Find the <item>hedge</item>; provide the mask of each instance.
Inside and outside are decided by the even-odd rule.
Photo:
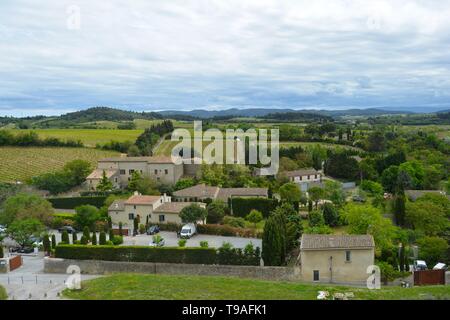
[[[236,197],[238,198],[231,198],[230,202],[231,202],[232,213],[234,216],[241,217],[245,218],[250,212],[250,211],[254,209],[260,211],[263,215],[264,218],[267,218],[270,214],[278,205],[278,200],[274,199],[260,198],[242,198]]]
[[[54,208],[59,209],[74,209],[79,206],[84,205],[92,205],[98,208],[103,206],[107,197],[105,196],[89,196],[85,197],[51,198],[46,199],[51,203]]]
[[[211,224],[197,224],[196,228],[199,234],[215,235],[224,236],[236,236],[250,238],[262,238],[262,233],[250,228],[240,228],[232,227],[227,225]],[[181,230],[183,224],[171,223],[162,223],[158,225],[161,231],[166,231],[177,232]]]
[[[57,258],[85,260],[125,261],[140,262],[180,263],[189,264],[215,264],[217,259],[216,249],[212,248],[188,248],[170,247],[154,248],[146,246],[96,246],[74,245],[60,245],[56,247],[55,256]]]

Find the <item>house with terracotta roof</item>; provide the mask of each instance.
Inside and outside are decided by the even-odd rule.
[[[215,186],[209,186],[205,184],[199,184],[194,186],[173,192],[174,201],[183,201],[187,202],[200,201],[204,201],[208,199],[214,200],[215,199],[219,199],[227,202],[229,198],[236,197],[242,197],[247,198],[252,197],[259,197],[268,198],[268,188],[222,188]]]
[[[366,285],[366,281],[370,274],[367,274],[367,268],[374,264],[375,246],[373,237],[370,235],[333,235],[311,234],[303,234],[301,239],[299,261],[301,268],[301,274],[304,281],[327,283],[335,283],[361,285]]]
[[[164,156],[142,157],[127,157],[115,157],[102,159],[98,161],[97,167],[87,178],[87,185],[90,190],[95,190],[102,177],[104,170],[107,175],[108,179],[112,182],[115,188],[121,188],[126,187],[131,179],[132,175],[136,171],[143,175],[149,176],[156,181],[167,184],[174,184],[184,175],[184,164],[177,164],[172,161],[171,157]]]
[[[164,194],[160,196],[142,195],[136,193],[136,194],[125,200],[116,200],[108,207],[108,214],[111,218],[112,224],[116,226],[122,223],[123,227],[132,230],[134,225],[134,219],[138,216],[141,225],[147,223],[147,217],[150,224],[171,223],[181,224],[182,222],[179,214],[182,209],[192,204],[191,202],[172,202],[171,197]],[[201,207],[205,207],[205,203],[200,203]]]

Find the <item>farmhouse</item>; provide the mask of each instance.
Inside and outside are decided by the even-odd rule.
[[[293,171],[287,171],[283,173],[288,177],[291,182],[299,183],[306,182],[321,182],[322,177],[322,173],[318,171],[313,168],[308,168],[304,169],[301,169]]]
[[[103,175],[104,170],[108,178],[116,188],[122,188],[127,186],[135,170],[141,174],[149,176],[155,180],[167,184],[174,184],[184,175],[195,174],[197,169],[196,165],[182,164],[175,164],[170,157],[162,156],[156,156],[152,157],[119,157],[107,158],[99,160],[97,168],[87,177],[87,185],[90,190],[95,190],[101,180]]]
[[[182,222],[179,216],[180,210],[193,203],[187,202],[171,202],[171,197],[166,195],[156,196],[152,196],[136,194],[125,200],[116,200],[108,207],[108,214],[111,218],[113,225],[119,225],[120,222],[125,228],[132,229],[134,224],[134,220],[137,216],[140,220],[140,224],[145,224],[148,216],[148,222],[154,224],[159,223],[176,223],[180,224]],[[206,205],[201,202],[199,205],[203,207]]]
[[[302,279],[306,281],[329,283],[340,283],[360,285],[365,284],[369,274],[366,273],[368,267],[374,264],[374,251],[375,247],[372,235],[326,235],[304,234],[301,239],[300,252],[300,260]]]
[[[208,186],[204,184],[198,184],[198,185],[180,190],[173,193],[174,201],[182,201],[186,202],[199,201],[204,201],[208,199],[215,200],[213,199],[218,199],[222,200],[226,202],[233,197],[259,197],[268,198],[268,188],[223,188],[212,186]]]

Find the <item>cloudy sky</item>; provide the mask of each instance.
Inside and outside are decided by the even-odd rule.
[[[450,1],[400,0],[359,1],[243,0],[198,1],[192,0],[96,0],[0,0],[0,115],[58,114],[94,106],[114,106],[132,110],[217,109],[232,107],[305,108],[384,107],[405,107],[414,106],[450,108]]]

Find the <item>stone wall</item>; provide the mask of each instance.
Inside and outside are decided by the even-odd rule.
[[[177,275],[200,275],[223,276],[229,276],[270,280],[295,281],[301,281],[300,269],[296,267],[270,267],[248,266],[203,265],[193,264],[148,263],[146,262],[119,262],[107,261],[85,260],[72,260],[46,257],[44,260],[44,273],[66,273],[67,267],[71,265],[76,265],[80,267],[82,274],[99,274],[122,273],[168,274]]]

